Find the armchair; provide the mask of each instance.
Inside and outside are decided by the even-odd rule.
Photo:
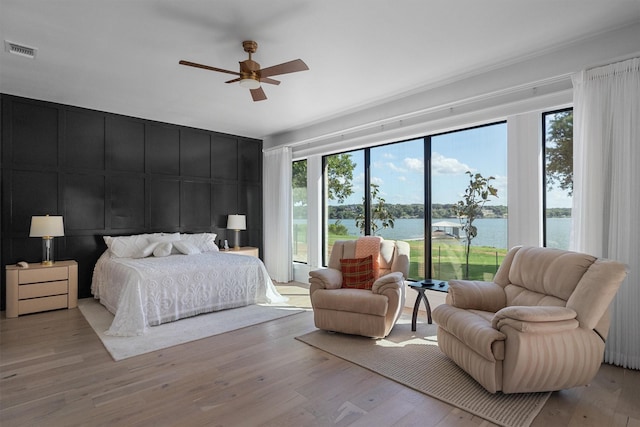
[[[438,325],[438,345],[443,352],[491,393],[499,391],[506,393],[553,391],[587,384],[595,377],[602,361],[610,321],[608,308],[627,272],[625,264],[580,253],[547,248],[527,247],[515,247],[509,251],[492,282],[450,280],[446,303],[433,310],[433,318]]]
[[[320,329],[337,332],[380,338],[387,336],[397,321],[404,307],[405,295],[404,279],[408,276],[410,251],[408,243],[400,241],[381,240],[378,262],[377,277],[370,289],[362,289],[343,287],[343,273],[341,269],[341,260],[352,260],[356,258],[356,249],[357,241],[335,241],[327,269],[310,271],[310,296],[313,309],[315,326]]]

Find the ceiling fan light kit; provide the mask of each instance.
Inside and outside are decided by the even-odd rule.
[[[252,89],[256,89],[260,87],[260,81],[254,78],[248,77],[240,79],[239,83],[243,88]]]
[[[241,87],[249,89],[254,102],[268,99],[261,86],[261,82],[274,85],[279,85],[280,81],[270,78],[273,76],[290,73],[308,70],[308,66],[300,59],[295,60],[262,69],[260,69],[260,64],[252,60],[252,54],[256,52],[258,46],[256,41],[245,41],[242,43],[244,51],[248,53],[249,57],[246,61],[240,61],[240,70],[237,72],[196,63],[180,59],[179,64],[193,67],[235,75],[239,77],[225,82],[226,83],[232,83],[239,82]]]

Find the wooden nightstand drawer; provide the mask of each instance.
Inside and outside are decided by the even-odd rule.
[[[56,261],[53,266],[47,266],[40,264],[31,264],[27,267],[22,268],[16,265],[6,265],[6,318],[12,318],[24,314],[63,308],[77,308],[77,277],[78,267],[76,262],[72,260],[66,261]]]
[[[238,249],[230,249],[229,251],[225,251],[225,252],[233,254],[242,255],[252,256],[258,258],[259,256],[259,249],[255,247],[250,247],[246,246],[248,247],[241,247]]]
[[[30,283],[36,283],[49,281],[66,280],[68,277],[68,267],[50,267],[48,268],[19,270],[19,284]]]
[[[64,294],[68,294],[68,280],[60,281],[32,284],[20,285],[18,291],[20,300],[40,297]]]
[[[43,311],[63,308],[67,308],[68,304],[68,297],[65,293],[64,295],[59,295],[46,297],[21,300],[18,303],[19,314],[25,314]]]

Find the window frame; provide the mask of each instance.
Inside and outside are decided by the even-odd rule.
[[[541,207],[542,211],[542,246],[547,248],[547,195],[548,191],[547,168],[547,135],[548,131],[547,126],[547,116],[570,111],[573,112],[573,106],[563,108],[545,111],[541,112],[542,148],[542,203]]]

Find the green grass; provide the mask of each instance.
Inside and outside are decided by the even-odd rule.
[[[435,241],[432,245],[432,254],[433,276],[435,278],[444,280],[464,278],[466,264],[465,255],[465,249],[464,245],[457,242],[453,243],[444,243],[440,241]],[[482,246],[471,246],[469,261],[469,279],[490,281],[493,278],[499,266],[507,253],[507,249]]]
[[[441,240],[434,240],[432,244],[432,278],[441,280],[464,279],[465,262],[464,245],[457,241]],[[497,269],[506,255],[507,249],[479,246],[472,246],[469,259],[469,279],[490,281],[494,276]],[[410,248],[410,266],[409,277],[415,279],[423,279],[427,277],[424,261],[424,243],[421,239],[408,241]],[[329,243],[331,247],[336,240],[355,240],[358,236],[351,236],[329,235]]]

